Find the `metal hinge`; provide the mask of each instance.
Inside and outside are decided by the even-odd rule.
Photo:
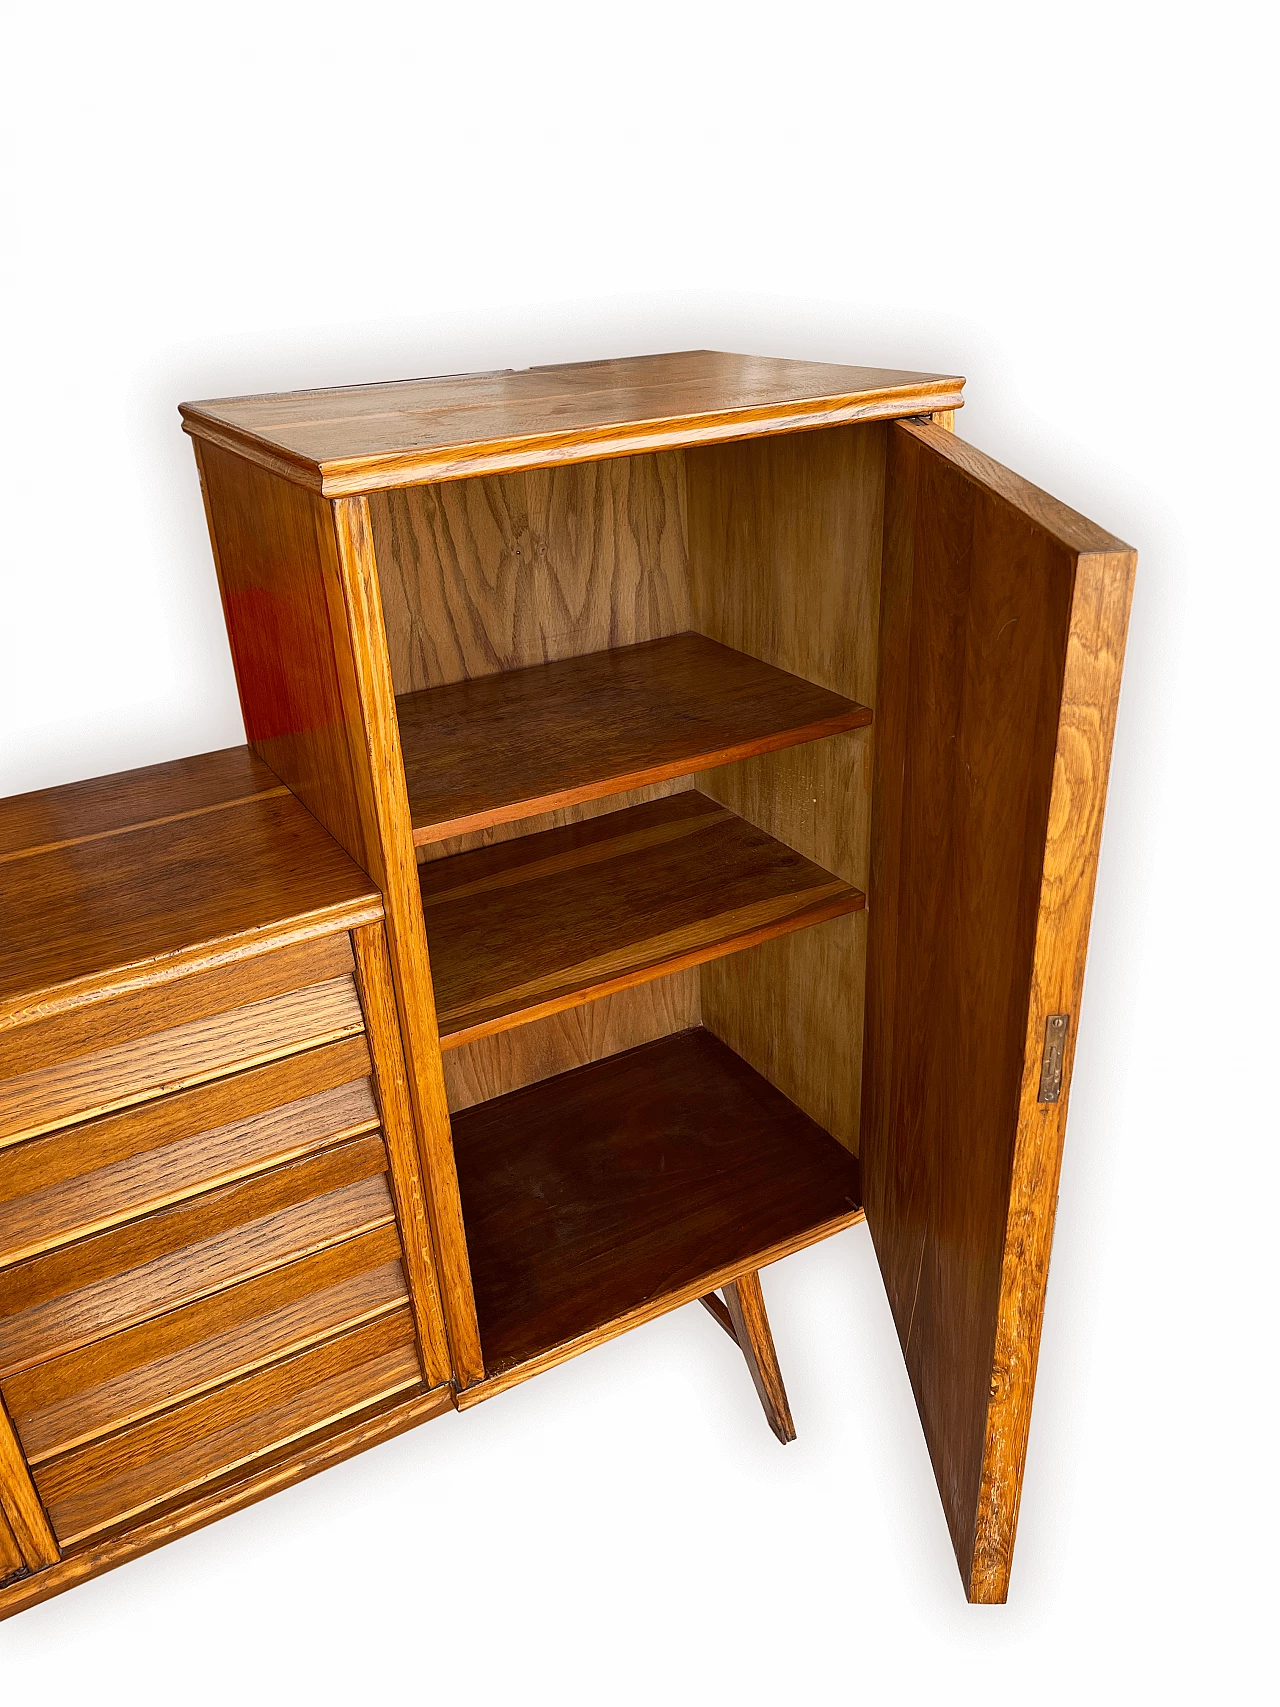
[[[1046,1022],[1038,1098],[1039,1103],[1055,1103],[1059,1100],[1062,1084],[1064,1055],[1069,1016],[1065,1014],[1049,1015]]]

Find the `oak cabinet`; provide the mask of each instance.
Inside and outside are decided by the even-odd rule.
[[[324,1339],[307,1392],[393,1383],[464,1408],[666,1310],[699,1300],[738,1344],[778,1438],[795,1433],[757,1279],[768,1263],[866,1218],[887,1289],[968,1596],[1001,1601],[1007,1592],[1134,559],[1128,547],[990,460],[953,433],[959,378],[698,352],[187,405],[250,749],[292,806],[302,802],[380,895],[351,1023],[378,1028],[397,1071],[374,1076],[402,1107],[400,1151],[387,1164],[406,1284],[391,1302],[391,1245],[369,1245],[368,1266],[318,1278],[319,1295],[381,1299],[341,1357]],[[116,1512],[95,1490],[122,1470],[107,1452],[100,1478],[31,1474],[59,1543],[73,1545]],[[85,1094],[50,1054],[10,1091],[32,1156],[45,1114]],[[233,1423],[290,1412],[292,1380],[268,1361]],[[92,1119],[121,1119],[95,1067]],[[11,1407],[21,1446],[37,1409],[21,1392]],[[286,1102],[266,1126],[288,1132],[302,1115]],[[310,1094],[353,1097],[358,1075]],[[317,1067],[356,1033],[310,1049]],[[249,1120],[244,1145],[270,1144]]]

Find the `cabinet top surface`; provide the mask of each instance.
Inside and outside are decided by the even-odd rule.
[[[964,381],[958,377],[705,351],[691,351],[575,364],[206,401],[180,405],[186,430],[332,497],[469,475],[700,444],[857,420],[921,414],[960,406]]]
[[[120,987],[133,986],[182,963],[229,957],[381,917],[382,907],[377,888],[264,763],[240,747],[0,800],[0,1029]]]

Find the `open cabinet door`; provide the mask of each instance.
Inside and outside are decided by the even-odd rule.
[[[1136,556],[1128,547],[932,423],[904,421],[890,427],[887,465],[862,1138],[866,1211],[969,1599],[1005,1600],[1023,1470],[1105,792]]]

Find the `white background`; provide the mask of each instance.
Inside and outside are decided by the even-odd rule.
[[[181,399],[701,346],[967,374],[960,434],[1134,543],[1140,558],[1018,1549],[1007,1608],[967,1608],[865,1227],[769,1271],[765,1286],[800,1438],[783,1452],[766,1429],[738,1354],[704,1313],[690,1307],[472,1412],[436,1423],[0,1627],[3,1701],[227,1701],[711,1702],[1261,1699],[1273,1587],[1275,1071],[1276,157],[1262,5],[554,5],[257,4],[14,8],[3,41],[3,598],[0,604],[0,792],[19,791],[238,742],[243,738]]]

